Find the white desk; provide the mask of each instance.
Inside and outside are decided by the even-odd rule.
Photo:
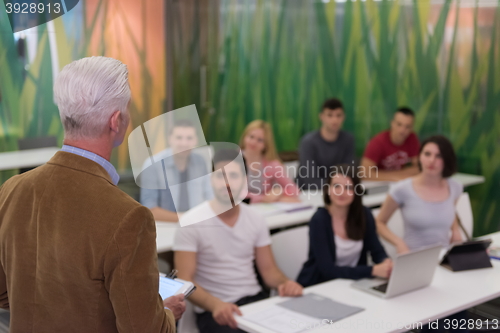
[[[451,177],[464,185],[464,187],[480,184],[485,182],[485,177],[480,175],[476,175],[460,173],[458,173]]]
[[[266,218],[270,229],[275,229],[295,225],[309,221],[312,216],[318,207],[323,206],[323,196],[321,191],[317,191],[313,192],[302,192],[300,195],[301,202],[308,203],[314,207],[309,210],[305,210],[287,214],[274,215]],[[383,192],[365,195],[362,198],[363,205],[369,208],[380,206],[384,202],[387,195],[388,187],[393,183],[385,181],[363,181],[362,183],[368,191],[379,187],[386,188]],[[457,173],[452,178],[461,183],[465,187],[483,183],[485,180],[484,176]]]
[[[372,332],[376,333],[389,332],[403,332],[416,327],[411,325],[418,323],[426,324],[433,321],[482,303],[500,296],[500,260],[492,260],[493,268],[459,272],[452,272],[438,265],[433,281],[429,287],[415,291],[386,300],[349,287],[353,280],[338,279],[306,288],[305,293],[313,292],[343,303],[364,308],[365,310],[352,316],[323,327],[316,328],[306,332]],[[264,310],[270,306],[285,300],[285,298],[274,297],[265,300],[240,307],[243,315]],[[276,333],[246,320],[236,315],[239,328],[252,333]],[[496,246],[500,245],[500,232],[490,235]]]
[[[0,171],[5,170],[9,170],[21,168],[37,167],[49,161],[60,148],[56,147],[47,147],[45,148],[41,148],[8,152],[4,152],[0,153]]]
[[[308,222],[317,209],[317,207],[323,206],[323,201],[322,192],[318,191],[314,192],[302,192],[299,197],[303,203],[307,203],[313,206],[309,209],[288,213],[278,214],[265,217],[267,223],[270,230],[286,227]],[[157,222],[157,248],[158,252],[163,252],[170,251],[173,245],[176,229],[179,228],[178,223],[166,222]],[[364,205],[370,208],[381,205],[385,200],[387,193],[383,192],[381,193],[371,194],[363,196],[362,200]],[[453,177],[466,186],[470,186],[484,182],[484,177],[480,176],[464,174],[458,174]],[[366,181],[365,185],[368,189],[380,186],[388,186],[389,182]]]

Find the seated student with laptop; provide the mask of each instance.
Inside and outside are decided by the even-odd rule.
[[[458,242],[462,240],[456,214],[456,203],[463,191],[463,185],[450,178],[457,170],[455,151],[449,140],[443,136],[438,135],[430,137],[423,142],[419,154],[419,163],[420,173],[414,177],[403,180],[391,186],[389,193],[376,219],[378,232],[382,237],[395,246],[399,254],[405,253],[438,243],[446,247],[452,242]],[[399,207],[404,221],[404,235],[403,239],[397,236],[388,228],[387,224],[392,215]]]
[[[376,231],[375,222],[370,210],[362,205],[361,197],[363,190],[356,174],[357,170],[349,165],[338,165],[333,168],[328,181],[323,188],[325,207],[320,207],[313,216],[309,224],[310,230],[309,234],[310,240],[309,258],[303,267],[297,280],[302,286],[308,286],[338,278],[357,279],[369,277],[375,277],[388,278],[391,272],[392,264],[378,238]],[[376,264],[368,267],[367,256],[368,251]]]
[[[413,131],[415,116],[413,111],[406,107],[400,107],[396,111],[390,124],[390,129],[382,132],[378,134],[370,140],[365,150],[361,163],[364,171],[364,176],[368,179],[377,180],[398,181],[416,175],[418,171],[417,159],[419,147],[419,139]]]
[[[299,190],[296,184],[292,180],[287,177],[283,166],[277,154],[271,126],[270,124],[262,120],[255,120],[248,124],[243,133],[240,140],[240,148],[242,149],[248,173],[248,186],[250,203],[267,202],[300,202],[299,195]],[[281,187],[280,191],[273,189],[276,185]]]
[[[235,158],[239,151],[221,150],[214,154],[213,163],[215,171],[211,175],[214,198],[195,207],[189,211],[181,218],[181,222],[193,220],[202,222],[181,227],[177,232],[174,246],[175,256],[175,264],[180,279],[194,282],[198,289],[190,296],[189,301],[194,302],[197,315],[197,325],[201,333],[216,332],[239,332],[234,314],[242,315],[238,307],[267,297],[258,282],[254,267],[254,262],[265,284],[271,288],[277,288],[280,296],[298,296],[302,294],[302,286],[288,279],[278,268],[273,257],[269,232],[265,220],[244,203],[233,205],[234,199],[239,197],[246,184],[246,172],[244,162]]]
[[[463,185],[450,178],[457,170],[456,156],[451,142],[445,136],[437,135],[428,138],[422,142],[418,156],[419,173],[415,176],[401,181],[392,186],[386,199],[382,206],[376,219],[378,232],[382,237],[395,246],[398,253],[402,254],[439,243],[443,247],[447,247],[450,243],[462,241],[455,208],[458,200],[463,191]],[[401,211],[404,222],[404,237],[400,238],[389,229],[387,223],[398,207]],[[461,312],[447,318],[454,319],[466,319],[466,312]],[[423,332],[432,331],[429,327],[424,327]],[[438,331],[445,332],[442,328]],[[462,330],[456,332],[466,332]]]

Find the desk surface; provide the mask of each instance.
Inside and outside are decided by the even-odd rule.
[[[416,323],[426,324],[435,320],[463,310],[500,296],[500,260],[492,260],[494,267],[485,269],[460,272],[452,272],[438,265],[433,281],[429,287],[418,290],[386,300],[349,287],[353,280],[338,279],[307,288],[303,292],[308,293],[314,292],[349,305],[363,307],[364,311],[326,326],[313,329],[307,332],[372,332],[376,333],[389,332],[403,332],[416,327]],[[287,298],[274,297],[265,300],[240,307],[243,315],[264,310],[270,306],[285,300]],[[251,333],[276,333],[237,316],[238,327]],[[490,235],[496,246],[500,245],[500,232]]]
[[[267,223],[270,230],[286,227],[308,222],[318,207],[323,205],[322,193],[318,191],[317,193],[307,192],[301,192],[300,197],[302,202],[310,204],[312,208],[289,213],[285,213],[277,214],[265,217]],[[168,222],[157,222],[157,248],[158,252],[163,252],[170,251],[173,246],[173,242],[177,228],[179,228],[178,223]],[[372,194],[363,196],[363,204],[369,208],[381,205],[386,198],[387,192]],[[485,182],[483,176],[463,174],[458,174],[453,177],[465,186],[469,186]],[[388,186],[389,182],[383,182],[367,181],[366,188],[375,188],[378,186]]]
[[[56,152],[61,149],[57,147],[45,147],[47,148],[42,148],[23,150],[7,152],[0,153],[0,170],[7,170],[40,166],[40,165],[44,164],[52,158]]]

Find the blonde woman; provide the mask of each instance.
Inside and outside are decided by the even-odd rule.
[[[283,166],[277,154],[272,131],[270,124],[262,120],[255,120],[248,124],[243,133],[240,140],[240,146],[243,152],[247,167],[249,196],[251,203],[266,202],[299,202],[298,194],[299,190],[297,186],[292,180],[287,177]]]

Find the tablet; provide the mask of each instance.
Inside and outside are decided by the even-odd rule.
[[[492,241],[491,239],[476,239],[459,243],[451,244],[451,246],[445,255],[441,262],[442,266],[452,271],[460,271],[483,268],[491,268],[492,266],[491,262],[486,250],[487,250]]]
[[[193,292],[196,288],[192,282],[186,281],[179,279],[173,279],[166,277],[166,275],[160,272],[159,281],[159,292],[163,300],[169,297],[180,294],[184,294],[186,298]]]

